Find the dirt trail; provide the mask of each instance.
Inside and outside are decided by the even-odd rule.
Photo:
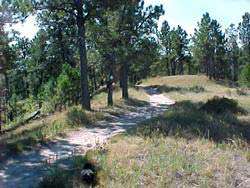
[[[34,151],[26,152],[7,161],[3,164],[0,163],[0,188],[24,188],[35,187],[47,171],[48,166],[44,161],[49,161],[51,162],[66,159],[73,155],[81,153],[82,154],[89,150],[97,147],[107,142],[107,140],[113,136],[126,131],[135,126],[140,122],[151,117],[159,115],[167,109],[169,105],[175,104],[174,102],[163,95],[157,93],[157,90],[152,88],[147,88],[146,91],[149,96],[149,101],[150,105],[145,107],[138,107],[135,112],[130,112],[121,116],[113,118],[111,122],[105,121],[101,121],[97,123],[97,126],[90,128],[82,128],[76,131],[72,131],[64,138],[57,139],[53,142]],[[66,161],[70,160],[63,160]]]

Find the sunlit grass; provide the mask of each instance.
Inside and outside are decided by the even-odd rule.
[[[159,77],[150,78],[145,80],[144,80],[142,84],[145,85],[150,85],[171,87],[178,88],[180,89],[180,91],[176,91],[174,90],[166,92],[163,92],[165,95],[177,101],[189,100],[195,102],[205,102],[209,99],[213,98],[215,96],[223,97],[223,96],[237,100],[241,106],[250,112],[250,89],[246,89],[246,95],[239,95],[238,88],[236,87],[229,87],[225,84],[219,83],[217,83],[214,81],[209,80],[206,76],[198,75],[186,75],[182,76]],[[182,88],[187,89],[194,87],[200,87],[204,88],[204,91],[199,93],[193,92],[181,91]]]

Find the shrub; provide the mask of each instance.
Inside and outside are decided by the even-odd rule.
[[[70,108],[67,114],[67,123],[72,126],[82,126],[86,125],[90,123],[90,121],[85,111],[78,107],[73,107],[71,108]]]
[[[239,108],[238,102],[232,99],[229,99],[224,97],[222,98],[218,97],[214,97],[214,98],[207,101],[201,108],[203,110],[209,113],[214,113],[216,114],[229,113],[227,112],[235,114],[240,113],[245,113],[243,109],[240,106]]]
[[[54,79],[50,79],[47,83],[42,86],[40,91],[39,93],[39,97],[40,101],[43,101],[41,109],[41,112],[44,114],[53,113],[55,111],[56,105],[59,101],[58,100],[59,98],[56,94],[55,96],[56,90],[56,81]]]

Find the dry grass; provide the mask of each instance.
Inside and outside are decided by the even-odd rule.
[[[86,157],[81,159],[87,159],[97,166],[99,170],[96,177],[98,181],[97,187],[119,188],[120,187],[209,187],[220,187],[224,188],[233,187],[239,187],[243,188],[248,186],[249,175],[250,171],[249,156],[249,151],[237,148],[233,148],[228,145],[220,145],[205,139],[196,139],[188,140],[183,138],[171,137],[166,137],[155,135],[153,138],[127,135],[121,135],[112,139],[104,150],[98,150],[89,152]],[[76,188],[71,180],[77,180],[76,185],[83,184],[75,172],[71,172],[71,175],[64,179],[65,184],[71,183],[69,187]],[[56,177],[62,177],[62,174],[67,174],[67,171],[60,170],[57,174],[52,175]],[[78,163],[77,170],[82,164]]]
[[[205,112],[200,112],[198,102],[204,103],[215,96],[225,96],[237,100],[240,106],[244,108],[250,112],[250,99],[249,95],[239,95],[236,88],[231,88],[214,82],[209,80],[204,76],[177,76],[175,77],[162,77],[152,78],[144,81],[143,85],[153,85],[159,87],[162,92],[169,97],[176,100],[180,104],[168,110],[165,115],[154,120],[147,122],[136,131],[131,131],[132,135],[121,136],[113,139],[107,147],[107,154],[95,154],[106,171],[106,176],[99,182],[106,187],[238,187],[247,187],[250,173],[249,153],[248,134],[245,138],[241,138],[242,133],[237,134],[237,132],[242,131],[247,134],[248,128],[243,126],[249,126],[249,116],[237,116],[226,114],[222,116],[209,114]],[[218,124],[220,128],[212,134],[213,127],[210,127],[213,123]],[[148,137],[144,134],[150,129],[154,130]],[[164,126],[172,128],[164,134]],[[206,129],[210,129],[210,134],[205,135]],[[184,108],[186,103],[190,104]],[[234,127],[238,131],[233,131]]]
[[[228,147],[221,148],[216,144],[207,140],[202,139],[188,140],[180,138],[170,137],[145,138],[134,136],[125,136],[121,138],[112,140],[107,148],[108,154],[100,154],[94,157],[97,160],[102,164],[107,176],[101,179],[101,184],[105,187],[136,187],[140,186],[145,187],[226,187],[234,187],[240,184],[244,187],[247,185],[247,180],[249,173],[249,164],[247,161],[246,153],[244,150],[232,149]]]
[[[248,111],[250,112],[250,89],[248,89],[247,94],[248,95],[239,95],[237,91],[240,88],[235,88],[226,86],[226,85],[209,80],[206,76],[192,75],[187,75],[183,76],[179,76],[161,77],[156,77],[148,79],[143,81],[143,85],[147,85],[164,86],[168,88],[171,88],[164,94],[171,98],[177,101],[189,100],[193,102],[205,102],[209,99],[213,98],[215,96],[223,97],[223,96],[237,100],[240,105]],[[196,86],[204,88],[204,92],[189,92],[183,91],[183,92],[180,90],[187,88],[198,87]],[[178,90],[180,91],[176,91],[176,88],[180,89]]]

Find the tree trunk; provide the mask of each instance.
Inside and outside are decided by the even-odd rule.
[[[107,88],[108,90],[108,106],[113,106],[113,86],[112,85],[113,83],[107,86],[109,87]]]
[[[124,61],[123,61],[122,76],[121,80],[122,86],[122,98],[126,100],[129,98],[128,93],[128,64],[126,60]]]
[[[183,61],[179,61],[178,65],[179,63],[179,74],[182,75],[184,74],[184,70]]]
[[[169,64],[169,60],[167,58],[166,68],[167,72],[167,76],[170,76],[171,74]]]
[[[87,59],[86,53],[85,34],[85,22],[83,14],[83,3],[84,2],[80,1],[79,2],[77,5],[77,17],[78,35],[78,42],[80,58],[80,69],[81,87],[81,95],[82,93],[81,103],[82,107],[87,110],[91,110],[90,101],[89,89],[88,82],[88,78]]]
[[[176,75],[176,61],[174,60],[175,61],[171,61],[171,71],[172,75]]]
[[[234,68],[233,72],[235,73],[233,73],[234,75],[233,79],[235,83],[236,82],[238,81],[238,78],[239,66],[237,57],[234,58],[234,61],[233,68],[234,66],[233,70]]]
[[[96,73],[95,68],[93,71],[93,79],[94,89],[95,91],[99,88],[97,86]]]

